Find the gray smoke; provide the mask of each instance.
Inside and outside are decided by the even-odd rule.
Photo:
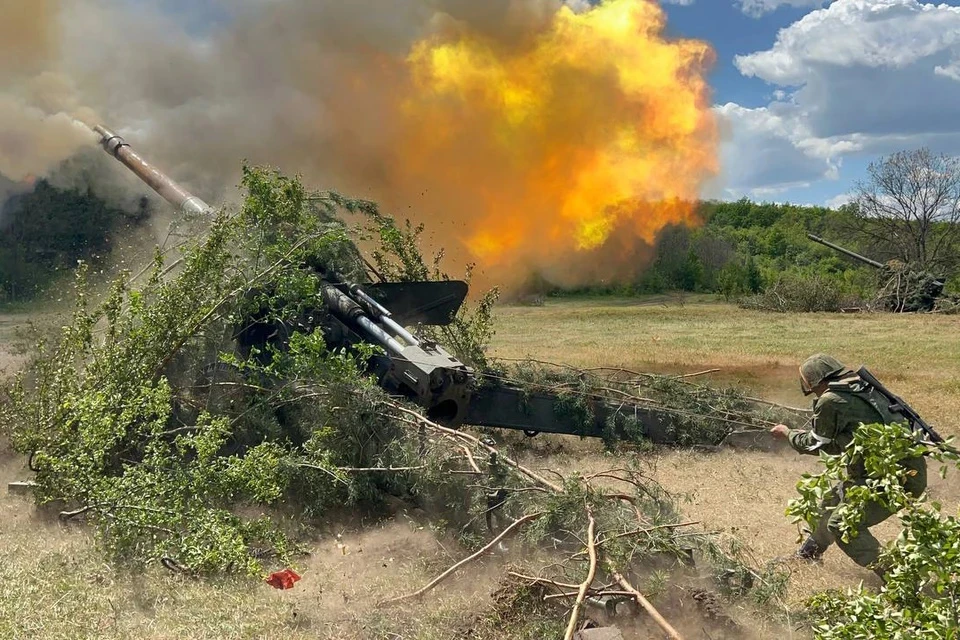
[[[114,129],[147,158],[211,204],[235,200],[242,161],[273,166],[288,174],[301,174],[308,186],[334,189],[379,201],[387,210],[427,222],[444,246],[458,242],[475,217],[452,186],[423,175],[414,185],[399,166],[403,100],[412,89],[406,59],[414,43],[430,35],[469,32],[496,41],[498,47],[522,47],[537,37],[564,3],[560,0],[251,0],[0,0],[0,16],[13,18],[0,28],[0,173],[15,182],[54,174],[55,184],[86,185],[113,204],[123,204],[146,190],[107,158],[92,160],[95,141],[77,121],[103,123]],[[565,0],[576,12],[590,7],[588,0]]]
[[[0,94],[0,132],[16,135],[19,163],[2,162],[0,172],[14,179],[38,174],[89,141],[76,134],[71,115],[112,125],[149,158],[210,201],[221,201],[235,192],[241,159],[303,174],[310,182],[360,195],[383,196],[388,190],[391,129],[396,126],[397,89],[405,82],[404,57],[414,41],[437,29],[451,29],[462,23],[508,41],[529,38],[559,8],[557,0],[408,0],[390,3],[379,0],[265,0],[141,3],[117,0],[78,0],[35,4],[35,21],[45,21],[56,42],[24,43],[24,48],[46,60],[39,71],[11,95]],[[5,102],[22,106],[18,120],[3,121]],[[23,155],[38,140],[44,141],[42,154]]]
[[[0,201],[31,188],[35,179],[45,177],[57,186],[90,189],[113,205],[124,206],[138,199],[145,190],[135,178],[92,152],[96,139],[85,125],[101,122],[116,129],[149,159],[213,204],[234,199],[242,160],[304,175],[309,184],[388,201],[387,205],[404,206],[405,202],[392,201],[390,141],[396,124],[399,89],[405,82],[404,58],[413,42],[432,32],[464,25],[507,42],[529,39],[559,7],[558,0],[404,0],[396,3],[379,0],[165,0],[156,4],[123,0],[0,0]]]

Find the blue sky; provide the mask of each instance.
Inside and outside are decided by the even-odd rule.
[[[724,178],[707,193],[724,199],[747,195],[756,199],[816,204],[840,203],[858,179],[865,178],[868,162],[898,150],[926,146],[945,153],[960,153],[960,0],[933,3],[914,0],[675,0],[665,3],[669,35],[696,38],[710,42],[718,57],[711,78],[716,108],[727,130],[723,151]]]
[[[759,200],[839,205],[872,161],[899,150],[928,146],[935,151],[960,155],[960,0],[736,0],[661,0],[667,14],[667,36],[706,40],[716,52],[717,62],[710,76],[715,110],[723,133],[721,156],[722,175],[706,187],[703,196],[734,200],[744,195]],[[156,7],[178,17],[193,37],[223,23],[236,3],[261,4],[265,0],[122,0],[129,3]],[[581,6],[586,0],[564,0]],[[453,3],[484,0],[441,0]]]

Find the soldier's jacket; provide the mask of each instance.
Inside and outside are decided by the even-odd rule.
[[[790,430],[789,442],[801,454],[819,455],[821,451],[829,455],[840,455],[853,439],[854,432],[862,424],[905,422],[903,417],[889,410],[889,401],[881,394],[867,385],[854,374],[849,375],[829,384],[828,389],[815,401],[812,430],[808,431],[797,429]],[[862,465],[855,461],[848,469],[852,481],[861,480],[865,475]],[[911,461],[905,461],[909,467]]]

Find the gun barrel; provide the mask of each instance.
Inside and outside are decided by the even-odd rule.
[[[123,164],[162,197],[184,215],[202,215],[207,214],[211,211],[211,207],[201,199],[193,195],[168,176],[154,167],[137,154],[122,137],[102,125],[97,125],[92,128],[101,138],[100,143],[104,150]]]
[[[820,237],[808,232],[807,237],[812,240],[859,261],[878,269],[884,268],[883,264],[877,261],[865,257],[861,255],[825,240]]]

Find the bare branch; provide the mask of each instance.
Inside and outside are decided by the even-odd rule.
[[[591,510],[588,505],[586,512],[588,520],[587,539],[587,550],[589,558],[589,566],[587,575],[580,587],[577,596],[564,636],[564,640],[572,640],[587,592],[593,583],[596,574],[597,564],[597,559],[595,535],[595,528],[596,524]]]
[[[545,511],[524,516],[514,522],[486,545],[478,551],[457,563],[445,571],[425,586],[414,593],[394,598],[381,602],[379,606],[390,606],[408,600],[420,597],[429,591],[442,581],[464,566],[484,555],[498,543],[524,524],[543,516]]]
[[[595,597],[632,597],[634,593],[626,591],[603,589],[605,590],[590,589],[588,595]],[[563,598],[572,598],[577,597],[579,592],[576,591],[572,592],[563,592],[554,594],[544,595],[544,601]]]
[[[468,446],[463,445],[459,445],[463,451],[470,465],[474,471],[478,474],[482,474],[482,472],[478,466]]]
[[[715,368],[711,369],[677,376],[674,376],[678,379],[687,379],[697,377],[714,373],[722,371],[719,369]]]
[[[953,260],[957,243],[960,236],[960,182],[960,161],[942,154],[934,155],[927,148],[911,151],[902,151],[869,164],[867,181],[858,183],[855,201],[859,225],[857,232],[872,239],[878,246],[894,250],[898,259],[905,263],[916,264],[925,269],[943,267]]]
[[[683,638],[645,597],[624,578],[614,566],[610,565],[609,567],[611,575],[621,586],[625,590],[629,592],[666,633],[670,640],[683,640]]]
[[[432,429],[467,441],[492,453],[497,454],[499,459],[518,470],[519,472],[543,486],[558,493],[563,493],[563,488],[559,485],[552,483],[508,457],[471,435],[442,426],[430,420],[419,413],[396,403],[390,402],[389,406],[416,419],[422,424]]]

